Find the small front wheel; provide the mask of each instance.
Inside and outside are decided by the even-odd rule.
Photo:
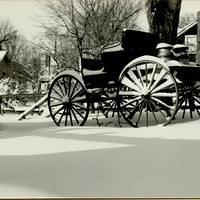
[[[86,122],[89,112],[89,108],[88,97],[87,92],[82,81],[81,82],[81,77],[79,77],[78,73],[72,74],[68,73],[70,74],[65,73],[60,75],[52,82],[48,95],[48,105],[50,113],[50,115],[55,123],[59,126],[82,126]]]

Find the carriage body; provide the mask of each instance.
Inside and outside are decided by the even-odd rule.
[[[57,125],[82,125],[86,122],[88,115],[91,110],[91,105],[98,104],[105,117],[113,116],[116,112],[118,117],[121,116],[131,125],[135,127],[145,125],[145,126],[170,123],[180,108],[185,107],[184,114],[186,109],[189,109],[191,117],[194,110],[196,110],[200,116],[198,109],[200,102],[198,98],[200,87],[197,83],[200,78],[200,68],[196,65],[192,66],[182,64],[178,61],[166,62],[156,57],[157,52],[156,47],[158,40],[154,35],[145,32],[129,30],[124,30],[121,41],[102,50],[100,60],[84,58],[81,61],[81,68],[79,71],[73,70],[67,70],[58,75],[54,80],[51,85],[48,96],[48,104],[51,116],[54,121]]]
[[[156,46],[158,42],[157,38],[153,34],[145,32],[125,29],[122,33],[121,41],[117,43],[104,48],[101,53],[101,60],[89,59],[82,59],[82,64],[81,68],[83,76],[84,81],[87,87],[94,87],[96,86],[101,87],[105,87],[111,81],[117,82],[121,72],[127,64],[136,58],[145,55],[149,55],[156,56]],[[102,73],[99,71],[102,70]]]

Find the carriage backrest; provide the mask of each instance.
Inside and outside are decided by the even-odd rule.
[[[88,58],[82,58],[80,62],[81,62],[81,70],[85,69],[92,70],[99,70],[103,68],[103,64],[101,60]]]
[[[155,53],[156,46],[158,42],[158,40],[156,36],[150,33],[146,32],[139,31],[133,30],[125,30],[127,29],[123,30],[122,39],[121,44],[124,50],[127,51],[141,51],[142,54],[145,51],[146,54],[151,54],[153,50]]]

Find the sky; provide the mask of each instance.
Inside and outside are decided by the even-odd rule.
[[[39,29],[38,30],[38,25],[35,19],[36,15],[40,15],[42,14],[41,7],[37,1],[38,0],[0,0],[0,19],[7,19],[15,26],[19,33],[20,33],[26,37],[27,39],[32,40],[37,36]],[[197,13],[197,11],[200,11],[200,0],[182,0],[181,15],[187,13]],[[143,13],[139,20],[139,24],[143,26],[141,27],[145,30],[149,28],[148,27],[146,17]]]
[[[4,19],[7,20],[7,19],[15,26],[19,33],[20,33],[30,40],[37,35],[38,29],[38,24],[35,19],[36,15],[40,15],[41,11],[41,8],[37,0],[0,0],[0,19]]]

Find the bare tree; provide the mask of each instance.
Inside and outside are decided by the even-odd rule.
[[[44,24],[43,23],[43,27],[47,30],[55,34],[57,44],[57,54],[59,49],[58,45],[62,44],[62,48],[59,50],[67,50],[66,52],[73,54],[78,54],[81,58],[84,53],[92,52],[91,51],[92,48],[96,55],[98,55],[102,47],[111,43],[115,42],[119,40],[119,35],[123,28],[136,28],[136,20],[139,12],[142,8],[142,1],[140,0],[82,0],[56,0],[58,1],[48,0],[50,1],[45,1],[43,5],[48,14],[48,16],[51,22],[51,26]],[[68,46],[64,48],[63,42],[65,42],[66,46]],[[57,32],[56,33],[54,28],[51,27],[55,27]],[[55,50],[54,53],[55,56]]]
[[[151,32],[158,36],[160,42],[167,42],[173,44],[176,42],[177,32],[179,21],[179,17],[181,5],[182,0],[147,0],[147,16],[149,24],[150,29],[150,33]]]
[[[28,67],[29,67],[30,72],[32,76],[32,80],[31,82],[33,93],[40,93],[39,88],[40,81],[40,77],[42,73],[42,67],[40,58],[40,54],[37,53],[39,52],[35,52],[34,57],[32,53],[32,58],[30,58]]]
[[[60,33],[57,31],[56,27],[50,27],[50,29],[48,28],[46,28],[44,36],[42,36],[38,37],[36,42],[35,43],[36,46],[42,50],[43,54],[45,54],[49,55],[55,61],[58,70],[64,67],[64,66],[68,67],[72,65],[76,56],[76,51],[74,45],[74,40],[70,40],[70,36],[69,38],[68,35]]]
[[[8,21],[0,21],[0,50],[6,50],[7,52],[6,66],[2,66],[1,70],[5,71],[6,77],[0,77],[8,81],[7,87],[8,85],[8,91],[12,91],[16,90],[20,93],[25,93],[27,83],[31,83],[34,93],[38,88],[41,69],[40,56],[40,49],[35,47],[29,42],[21,35],[19,35],[17,31],[12,24]]]
[[[24,55],[23,55],[26,50],[27,52],[28,44],[28,43],[26,39],[22,36],[18,34],[11,40],[10,40],[4,44],[4,47],[8,53],[9,57],[10,60],[20,63],[26,64],[24,59],[26,59]]]
[[[89,48],[98,49],[113,43],[120,40],[121,34],[123,28],[127,28],[138,29],[136,22],[138,15],[142,8],[142,1],[120,0],[113,0],[109,1],[105,0],[103,1],[99,1],[94,3],[94,1],[88,1],[87,8],[84,8],[90,17],[89,16],[88,23],[89,23],[88,30],[86,37],[88,37],[86,41],[91,43],[84,46],[89,46]]]
[[[8,21],[0,21],[0,50],[2,50],[3,46],[8,44],[8,43],[16,38],[17,32],[12,24]]]

